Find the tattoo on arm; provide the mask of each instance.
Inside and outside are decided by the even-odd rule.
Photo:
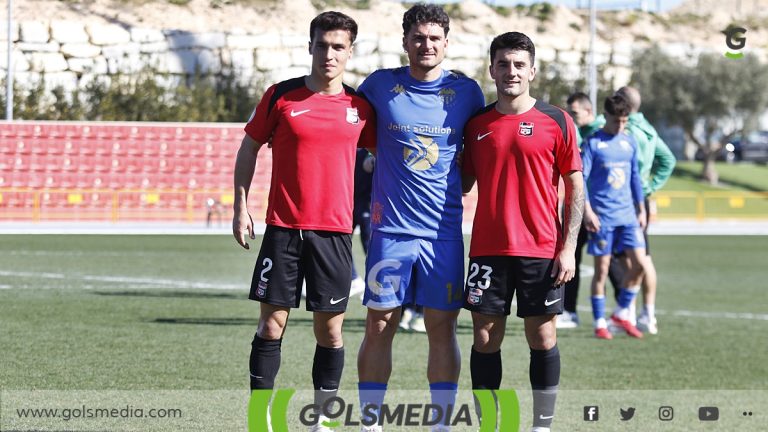
[[[585,193],[582,181],[578,181],[574,182],[570,179],[570,187],[566,187],[566,192],[564,214],[565,230],[565,247],[575,249],[579,232],[583,217],[585,201]]]

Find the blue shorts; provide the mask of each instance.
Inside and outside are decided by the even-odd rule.
[[[590,255],[599,256],[609,255],[615,253],[620,253],[628,249],[646,248],[646,245],[643,230],[636,224],[612,227],[603,227],[596,233],[589,233],[588,248],[587,250]]]
[[[363,305],[376,310],[390,310],[406,304],[414,304],[441,310],[459,310],[463,305],[464,251],[463,240],[435,240],[403,235],[389,234],[376,231],[372,235],[366,262],[366,288],[363,299]]]

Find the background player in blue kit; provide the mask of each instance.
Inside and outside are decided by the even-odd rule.
[[[461,227],[463,209],[460,171],[456,161],[457,152],[461,151],[464,125],[471,116],[485,105],[483,95],[478,83],[461,74],[442,69],[441,64],[448,44],[449,18],[440,6],[419,4],[406,11],[403,18],[403,47],[408,54],[409,66],[373,72],[358,89],[374,107],[377,115],[377,164],[374,174],[371,216],[372,236],[367,259],[366,291],[363,302],[368,308],[365,336],[359,352],[358,367],[361,408],[367,405],[381,406],[392,369],[392,342],[400,321],[401,305],[411,303],[424,306],[424,317],[429,343],[429,358],[427,372],[433,403],[443,406],[454,403],[460,368],[460,353],[455,334],[456,320],[461,307],[464,275],[463,239]]]
[[[589,233],[588,253],[595,256],[595,272],[592,283],[592,305],[596,338],[611,339],[604,316],[605,306],[605,284],[613,252],[623,252],[628,262],[628,269],[622,282],[616,308],[611,318],[612,323],[624,329],[631,337],[641,338],[642,334],[630,321],[629,307],[640,288],[645,260],[645,242],[642,229],[646,222],[643,190],[638,165],[638,150],[636,140],[624,132],[630,112],[630,105],[623,96],[615,94],[606,99],[604,107],[606,123],[602,129],[585,139],[582,148],[583,167],[588,193],[588,199],[585,207],[584,224]]]

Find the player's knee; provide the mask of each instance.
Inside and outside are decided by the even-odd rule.
[[[554,335],[544,334],[546,335],[540,335],[537,337],[532,338],[529,342],[529,347],[534,350],[549,350],[556,346],[556,336]]]
[[[492,353],[500,350],[503,337],[500,337],[497,335],[485,333],[476,334],[473,342],[473,347],[477,352],[482,353]]]
[[[600,285],[604,285],[607,279],[608,275],[608,270],[607,268],[603,269],[595,268],[593,277],[595,282]]]
[[[499,350],[504,337],[503,331],[496,331],[483,328],[476,328],[474,334],[473,345],[478,352],[487,353],[495,352]]]
[[[316,331],[315,334],[316,340],[318,345],[328,348],[338,348],[343,346],[343,341],[341,328],[335,329],[325,329],[321,331]]]
[[[263,339],[272,340],[276,340],[281,338],[283,334],[284,330],[284,325],[277,320],[269,319],[260,320],[257,332],[258,336]]]
[[[366,336],[369,337],[378,339],[382,338],[389,339],[393,338],[398,327],[398,322],[393,318],[395,314],[391,313],[392,314],[376,314],[375,316],[369,315],[366,321]]]

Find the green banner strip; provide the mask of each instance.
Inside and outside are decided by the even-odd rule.
[[[481,422],[479,432],[495,432],[497,420],[497,412],[495,399],[492,390],[478,389],[479,390],[472,390],[476,400],[476,403],[480,405],[481,417]]]
[[[499,431],[519,431],[520,423],[520,415],[519,402],[516,393],[514,389],[509,389],[507,390],[497,390],[496,393],[498,399],[501,418],[499,426]]]
[[[296,390],[294,389],[281,389],[277,391],[271,407],[271,412],[272,432],[288,432],[287,419],[287,411],[289,402]]]
[[[272,392],[271,388],[265,390],[252,390],[250,400],[249,398],[248,413],[248,432],[264,432],[268,431],[267,412]]]

